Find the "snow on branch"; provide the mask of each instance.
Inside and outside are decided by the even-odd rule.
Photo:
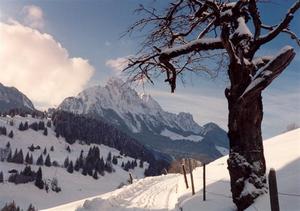
[[[171,48],[166,49],[161,52],[161,55],[166,56],[169,58],[177,57],[178,56],[194,51],[208,50],[223,49],[223,45],[221,39],[219,38],[201,38],[203,39],[199,39],[192,41],[189,42],[189,43],[178,46]]]
[[[252,77],[252,80],[243,93],[240,98],[245,98],[253,95],[254,94],[259,92],[268,86],[283,70],[287,67],[294,57],[295,55],[294,49],[290,46],[285,46],[285,47],[281,49],[279,53],[271,60],[258,72],[257,72],[255,76]]]
[[[259,69],[264,66],[271,60],[273,59],[273,56],[261,56],[263,57],[259,57],[252,60],[252,64],[255,65],[256,68]]]
[[[251,37],[253,36],[251,32],[245,22],[245,19],[243,17],[239,17],[237,21],[238,21],[238,26],[234,33],[235,34],[239,35],[237,36],[241,36],[245,35]]]

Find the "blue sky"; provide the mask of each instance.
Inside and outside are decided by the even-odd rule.
[[[85,87],[97,84],[104,85],[109,77],[117,75],[117,72],[107,65],[107,61],[125,57],[129,55],[134,55],[137,49],[140,37],[125,37],[120,39],[121,35],[127,28],[131,24],[140,17],[132,13],[140,3],[162,7],[167,1],[159,1],[117,0],[50,0],[28,1],[0,0],[0,22],[7,24],[12,24],[16,22],[23,26],[34,28],[40,32],[49,34],[55,42],[59,43],[67,52],[62,54],[69,58],[81,58],[89,61],[80,60],[80,66],[89,69],[90,74],[85,81],[80,81],[83,77],[79,75],[74,81],[79,79],[82,86],[70,89],[70,93],[76,93]],[[147,85],[144,91],[154,97],[162,106],[166,110],[173,112],[183,111],[192,113],[196,121],[202,125],[210,121],[216,122],[226,130],[227,120],[227,105],[224,95],[224,88],[227,84],[225,76],[211,81],[206,77],[190,75],[185,78],[186,82],[185,86],[180,85],[175,94],[170,94],[168,86],[160,78],[156,81],[155,86]],[[270,137],[284,131],[287,125],[294,122],[300,125],[300,99],[299,95],[300,87],[300,74],[299,70],[300,64],[299,47],[285,35],[262,48],[261,54],[273,54],[286,45],[292,45],[298,54],[292,63],[282,75],[274,81],[270,87],[263,94],[264,102],[263,137]],[[289,0],[274,1],[260,4],[263,20],[267,23],[274,24],[279,22],[288,8],[295,1]],[[39,107],[47,107],[47,99],[40,97],[38,93],[30,94],[31,90],[36,88],[34,83],[30,84],[33,88],[27,87],[16,80],[10,83],[11,79],[2,80],[0,75],[0,82],[15,86],[33,98],[34,103]],[[290,27],[300,36],[300,16],[299,11]],[[42,14],[33,13],[34,17],[29,17],[28,7],[35,6],[41,10]],[[137,87],[138,91],[143,91],[141,87]],[[41,67],[41,72],[48,71]],[[64,89],[63,81],[60,89]],[[47,93],[48,97],[55,93]],[[68,83],[68,77],[64,81]]]

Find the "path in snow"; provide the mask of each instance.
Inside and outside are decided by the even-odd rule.
[[[83,206],[85,208],[89,210],[94,210],[93,207],[97,207],[97,210],[115,210],[117,211],[126,209],[127,210],[170,210],[174,209],[177,203],[178,196],[179,190],[182,184],[181,177],[183,176],[177,174],[173,174],[162,177],[150,177],[143,180],[136,181],[134,184],[125,187],[121,189],[115,191],[111,193],[102,195],[101,198],[90,201],[86,201]],[[94,206],[95,203],[98,206]],[[81,209],[77,209],[80,211]]]

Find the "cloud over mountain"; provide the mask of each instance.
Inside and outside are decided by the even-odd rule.
[[[82,90],[93,74],[94,68],[90,65],[88,61],[80,57],[72,58],[66,49],[49,34],[39,32],[38,30],[25,26],[17,22],[3,23],[0,22],[0,38],[2,43],[0,47],[0,62],[1,70],[0,81],[8,86],[15,86],[37,104],[47,106],[51,106],[59,104],[65,97],[76,94]]]
[[[110,59],[106,61],[105,65],[112,69],[113,70],[117,72],[115,73],[120,73],[122,70],[128,66],[130,56],[126,56],[128,57],[121,57],[114,59]]]

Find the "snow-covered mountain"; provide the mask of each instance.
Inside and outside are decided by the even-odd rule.
[[[34,106],[33,104],[28,97],[27,97],[17,89],[13,87],[7,87],[0,83],[0,112],[4,112],[9,110],[11,109],[18,108],[30,110],[34,110]]]
[[[179,156],[192,155],[197,158],[208,159],[219,157],[224,151],[219,148],[228,148],[228,140],[225,131],[213,123],[208,124],[202,127],[195,122],[191,114],[182,112],[178,114],[171,113],[163,110],[159,104],[149,95],[140,95],[126,83],[119,79],[115,78],[111,78],[104,87],[100,86],[94,86],[83,91],[76,96],[67,98],[60,104],[59,109],[79,114],[84,114],[96,116],[116,126],[132,136],[144,144],[172,155]]]

